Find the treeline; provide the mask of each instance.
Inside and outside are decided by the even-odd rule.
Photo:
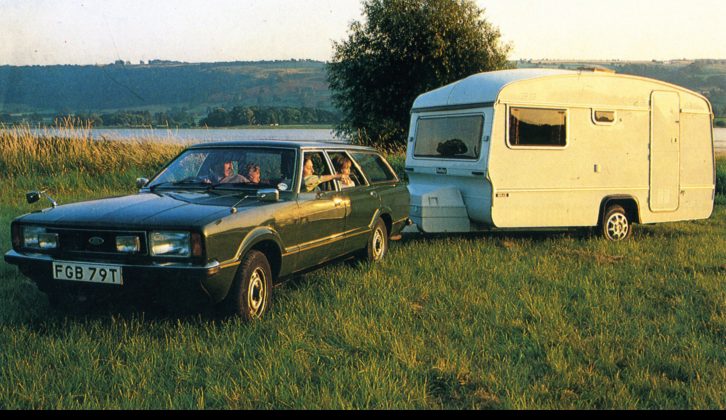
[[[206,118],[201,119],[199,126],[218,127],[244,126],[255,125],[298,125],[321,124],[337,124],[340,120],[340,116],[332,112],[317,108],[272,107],[237,106],[228,111],[223,108],[216,108],[211,111]]]

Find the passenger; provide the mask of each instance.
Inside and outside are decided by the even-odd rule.
[[[223,167],[223,177],[219,181],[220,184],[225,183],[249,183],[250,181],[245,177],[239,174],[234,174],[234,169],[232,161],[225,161]]]
[[[248,182],[252,184],[259,184],[261,177],[260,170],[260,166],[253,162],[251,162],[246,165],[246,171]]]
[[[305,192],[310,192],[314,190],[322,183],[328,182],[335,179],[340,180],[345,179],[343,178],[349,179],[348,177],[341,174],[331,175],[325,175],[319,176],[314,174],[314,169],[312,160],[310,158],[306,158],[304,163],[303,172],[303,188]]]
[[[356,187],[355,183],[350,177],[352,162],[347,156],[342,155],[338,155],[334,160],[335,167],[337,172],[344,176],[340,181],[342,189]]]

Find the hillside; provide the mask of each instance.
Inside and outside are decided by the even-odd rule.
[[[272,107],[315,108],[329,111],[333,110],[325,70],[325,63],[308,60],[208,63],[185,63],[153,60],[142,64],[118,62],[114,64],[87,66],[58,65],[52,66],[0,66],[0,117],[14,115],[15,119],[39,114],[48,119],[59,114],[97,113],[127,110],[165,112],[175,109],[188,111],[197,120],[207,116],[215,107],[222,107],[229,111],[235,107]],[[598,66],[610,68],[619,73],[641,75],[681,85],[705,95],[712,102],[716,116],[726,117],[726,60],[680,60],[665,62],[583,61],[521,60],[514,63],[519,68],[536,67],[549,67],[574,69],[584,66]]]
[[[235,105],[308,107],[332,109],[323,63],[309,60],[297,61],[207,63],[186,63],[153,61],[143,64],[118,63],[106,65],[82,66],[59,65],[51,66],[0,66],[0,111],[10,113],[51,112],[76,112],[127,109],[161,110],[174,107],[190,109],[202,113],[209,107]]]

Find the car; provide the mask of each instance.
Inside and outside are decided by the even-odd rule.
[[[387,253],[390,237],[397,236],[408,223],[409,195],[407,188],[383,156],[373,148],[336,143],[261,141],[242,141],[193,145],[183,151],[150,180],[140,178],[137,182],[138,194],[60,205],[53,201],[53,207],[18,217],[11,223],[12,249],[5,254],[5,261],[15,265],[54,301],[68,302],[67,296],[89,301],[100,295],[106,296],[131,291],[189,296],[213,304],[248,320],[259,319],[270,307],[273,284],[299,273],[309,271],[331,261],[353,256],[369,261],[380,261]],[[28,201],[37,201],[43,192],[28,193]]]

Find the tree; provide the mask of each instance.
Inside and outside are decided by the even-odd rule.
[[[348,40],[333,43],[334,55],[327,68],[333,103],[344,115],[336,130],[356,142],[389,150],[405,148],[411,106],[418,95],[476,73],[508,68],[507,55],[512,47],[501,43],[499,30],[483,18],[484,11],[471,0],[363,0],[364,23],[354,21],[350,26]]]

